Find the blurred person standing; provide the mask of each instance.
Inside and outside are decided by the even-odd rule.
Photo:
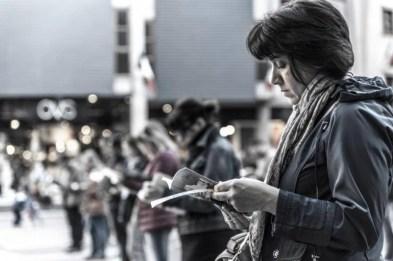
[[[140,137],[138,144],[139,148],[150,161],[145,170],[146,176],[152,180],[144,182],[143,186],[144,187],[154,186],[158,182],[164,183],[164,187],[166,183],[160,179],[164,176],[173,176],[180,167],[180,162],[176,153],[176,146],[168,135],[166,130],[159,122],[150,122],[146,127]],[[151,208],[149,199],[144,197],[144,191],[143,187],[138,196],[141,200],[138,218],[140,230],[144,233],[145,256],[147,261],[169,261],[169,251],[170,247],[169,235],[177,225],[177,218],[175,214],[162,208]],[[155,197],[161,197],[165,191],[161,191],[161,194]]]
[[[174,109],[167,119],[167,124],[170,131],[174,133],[177,143],[188,152],[185,164],[187,167],[213,180],[222,181],[239,177],[240,162],[236,156],[232,147],[228,140],[220,136],[217,126],[218,110],[218,104],[214,102],[202,102],[192,98],[187,98],[176,103]],[[226,224],[219,210],[210,202],[191,197],[184,197],[174,201],[170,201],[166,204],[179,207],[187,213],[183,216],[179,216],[178,221],[178,227],[181,240],[183,261],[212,261],[221,252],[220,249],[225,248],[227,241],[235,232],[230,230]]]
[[[58,176],[53,182],[59,186],[63,195],[63,207],[65,211],[70,232],[71,242],[70,246],[65,250],[68,252],[76,252],[82,250],[84,227],[84,221],[81,209],[83,194],[83,184],[85,181],[85,174],[80,163],[77,158],[70,159],[62,158],[59,163],[61,170]]]
[[[32,164],[31,170],[29,174],[28,199],[26,203],[26,210],[32,224],[35,225],[38,221],[42,222],[43,221],[40,214],[41,204],[43,201],[43,194],[45,196],[48,183],[52,183],[53,180],[47,178],[49,177],[41,161],[34,161],[30,164]]]
[[[105,259],[105,253],[106,247],[109,237],[110,232],[107,218],[106,214],[105,197],[103,190],[100,186],[99,182],[92,180],[89,184],[86,191],[84,207],[87,214],[89,223],[90,229],[89,229],[92,241],[92,247],[90,256],[87,257],[87,259]]]
[[[88,216],[89,226],[89,230],[92,241],[91,255],[86,259],[104,259],[107,245],[110,233],[110,229],[108,220],[109,212],[109,204],[108,197],[112,186],[119,183],[119,173],[113,169],[109,167],[103,162],[104,158],[100,147],[95,147],[84,152],[82,157],[85,167],[86,165],[88,176],[88,184],[83,207]]]
[[[31,166],[21,158],[19,156],[15,156],[11,161],[11,165],[13,173],[13,178],[11,184],[11,189],[13,189],[15,194],[14,201],[12,208],[13,213],[14,217],[13,225],[16,227],[20,226],[22,222],[22,213],[25,208],[27,199],[28,181],[28,173]]]
[[[130,221],[127,228],[127,235],[128,253],[131,260],[135,260],[142,261],[146,260],[144,248],[144,235],[139,226],[139,222],[138,218],[140,209],[137,198],[137,194],[143,186],[143,182],[150,179],[144,171],[149,163],[149,160],[140,148],[140,140],[135,137],[128,137],[123,144],[124,153],[127,160],[127,166],[123,182],[122,182],[129,192],[129,202],[123,206],[124,214],[130,215],[129,219]]]
[[[105,165],[118,173],[119,177],[116,181],[116,183],[111,182],[111,179],[108,179],[108,194],[109,212],[110,220],[112,224],[118,244],[122,261],[128,261],[129,259],[126,246],[127,242],[127,224],[130,218],[132,206],[129,205],[133,203],[135,197],[130,197],[130,194],[123,184],[127,169],[127,160],[122,152],[121,139],[121,135],[117,135],[110,138],[101,138],[99,142],[99,148],[102,153],[102,160],[104,161]]]

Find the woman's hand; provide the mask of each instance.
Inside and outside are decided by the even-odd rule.
[[[142,188],[139,191],[137,195],[140,201],[141,200],[143,202],[148,203],[163,196],[164,191],[163,191],[162,187],[158,186],[151,181],[145,181],[143,184]]]
[[[214,187],[214,191],[211,197],[216,200],[226,202],[239,212],[251,212],[259,210],[269,212],[275,216],[279,192],[279,189],[258,180],[245,178],[240,179],[235,179],[219,183]]]

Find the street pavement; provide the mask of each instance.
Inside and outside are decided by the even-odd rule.
[[[12,224],[13,217],[11,211],[0,211],[0,260],[5,261],[82,261],[89,255],[90,243],[90,237],[88,233],[85,233],[85,246],[84,250],[78,253],[67,254],[64,250],[69,244],[68,228],[66,222],[63,211],[59,209],[52,210],[42,210],[40,214],[42,218],[33,224],[24,214],[24,221],[21,227],[14,227]],[[107,250],[107,256],[106,260],[111,261],[120,261],[118,254],[118,249],[112,233]]]

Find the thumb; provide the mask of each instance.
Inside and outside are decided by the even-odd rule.
[[[214,193],[210,196],[214,199],[218,201],[223,201],[225,202],[230,199],[228,192],[212,192]]]
[[[220,182],[214,186],[214,191],[217,192],[223,192],[227,191],[231,188],[233,181],[234,180],[227,180],[229,181]]]

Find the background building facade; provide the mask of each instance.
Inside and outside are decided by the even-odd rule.
[[[77,133],[86,124],[102,131],[106,129],[115,129],[135,135],[143,128],[148,118],[164,118],[171,110],[175,101],[180,98],[192,96],[197,98],[218,99],[222,108],[221,116],[223,125],[229,127],[232,131],[223,135],[229,135],[238,149],[243,149],[257,141],[263,144],[268,142],[271,118],[286,120],[290,111],[289,104],[276,88],[268,83],[270,65],[265,62],[257,62],[248,52],[246,46],[246,36],[253,24],[267,13],[280,7],[287,0],[186,0],[167,0],[163,1],[147,0],[72,0],[66,1],[36,0],[24,1],[2,0],[0,4],[0,55],[0,109],[1,130],[8,133],[11,142],[24,141],[36,126],[53,126],[64,120],[74,124]],[[343,14],[349,24],[355,55],[355,64],[352,70],[353,74],[370,76],[379,75],[385,77],[389,84],[393,84],[393,2],[389,0],[330,0]],[[40,110],[46,115],[53,115],[51,119],[44,119],[38,115]],[[46,107],[39,106],[43,99],[47,103]],[[63,118],[72,114],[74,119]],[[17,120],[19,128],[13,129]]]

